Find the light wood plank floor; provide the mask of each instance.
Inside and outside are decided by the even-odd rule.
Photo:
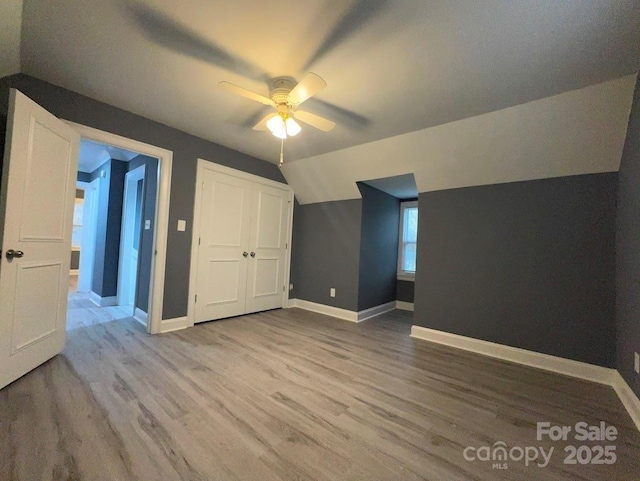
[[[91,301],[89,293],[77,293],[78,275],[71,275],[69,281],[69,289],[67,315],[66,329],[71,330],[116,320],[129,319],[133,313],[133,308],[127,308],[119,306],[112,306],[100,307]]]
[[[358,325],[293,308],[202,324],[184,331],[151,337],[133,320],[109,322],[70,331],[64,353],[0,391],[0,479],[34,481],[59,480],[368,480],[640,480],[640,436],[611,388],[505,362],[409,338],[411,320],[399,310]],[[464,447],[492,446],[500,440],[510,447],[539,446],[556,449],[547,468],[509,460],[507,470],[492,469],[491,462],[467,461],[463,456]],[[620,434],[614,443],[536,441],[536,423],[540,420],[568,426],[579,422],[615,424]],[[564,465],[566,444],[615,444],[618,462],[611,465]]]

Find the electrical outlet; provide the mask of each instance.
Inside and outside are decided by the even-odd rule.
[[[636,373],[640,374],[640,354],[637,352],[635,352],[634,355],[634,369]]]
[[[330,297],[335,298],[336,294],[335,288],[330,288]]]
[[[147,219],[148,220],[145,220],[144,228],[145,230],[149,230],[151,226],[151,220]]]
[[[294,285],[292,284],[289,285],[289,289],[291,292],[294,288]]]

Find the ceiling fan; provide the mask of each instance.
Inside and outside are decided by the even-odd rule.
[[[273,79],[273,88],[268,97],[259,94],[225,81],[219,83],[220,87],[233,93],[272,107],[277,110],[267,115],[252,128],[256,130],[268,130],[275,136],[283,140],[288,137],[297,135],[302,129],[296,120],[303,122],[325,132],[332,130],[335,126],[335,122],[303,110],[298,110],[299,106],[305,101],[316,94],[327,86],[326,82],[316,74],[309,72],[296,86],[289,78],[281,77]]]

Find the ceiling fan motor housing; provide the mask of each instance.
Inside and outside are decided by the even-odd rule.
[[[284,78],[276,78],[273,82],[273,88],[270,93],[270,98],[278,105],[284,104],[290,106],[289,99],[289,94],[295,85],[291,80]]]

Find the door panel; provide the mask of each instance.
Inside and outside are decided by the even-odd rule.
[[[23,263],[17,267],[17,274],[14,323],[12,327],[12,343],[11,350],[12,354],[41,340],[55,333],[56,326],[55,317],[51,315],[51,306],[57,306],[58,302],[59,282],[61,278],[61,262],[52,263]],[[39,296],[33,296],[30,290],[36,288]],[[56,286],[56,289],[50,289],[49,286]]]
[[[197,296],[194,322],[200,322],[243,314],[245,306],[247,271],[247,258],[243,254],[248,251],[250,220],[251,211],[248,207],[251,201],[252,187],[251,182],[204,169],[200,210],[200,232],[196,289]]]
[[[284,271],[286,251],[286,231],[288,207],[288,191],[257,183],[254,184],[251,223],[251,237],[249,245],[255,256],[250,258],[249,263],[246,308],[247,313],[283,307]]]
[[[16,90],[11,90],[7,136],[0,203],[0,218],[3,227],[2,254],[0,263],[0,389],[60,352],[64,348],[73,207],[75,194],[75,182],[80,136],[71,128]],[[23,258],[7,259],[6,254],[9,249],[24,252]]]

